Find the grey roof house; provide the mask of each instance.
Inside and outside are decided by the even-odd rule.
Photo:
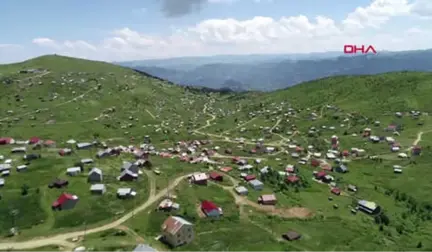
[[[101,182],[103,179],[103,174],[101,169],[94,167],[96,168],[92,168],[88,175],[88,182],[92,183],[95,182]]]
[[[251,187],[256,190],[262,190],[264,186],[264,184],[260,181],[256,179],[252,180],[248,182]]]
[[[126,170],[128,170],[136,174],[138,174],[139,169],[138,165],[134,164],[130,162],[124,162],[122,167],[121,170],[122,172]]]

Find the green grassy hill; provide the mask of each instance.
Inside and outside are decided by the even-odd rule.
[[[208,186],[205,190],[182,182],[176,191],[181,208],[178,213],[194,221],[197,237],[193,243],[177,249],[182,250],[371,250],[395,249],[414,250],[431,248],[432,202],[429,198],[432,154],[431,119],[427,113],[414,118],[407,113],[413,109],[430,113],[432,89],[432,74],[403,72],[361,77],[333,77],[302,84],[283,90],[267,93],[218,93],[203,89],[185,88],[124,68],[106,63],[59,56],[44,56],[20,63],[0,66],[0,137],[12,137],[17,140],[26,140],[33,136],[56,141],[58,147],[33,150],[29,147],[29,153],[39,153],[44,157],[31,163],[27,172],[19,173],[14,170],[0,191],[0,235],[7,234],[11,227],[16,226],[23,232],[12,240],[20,240],[74,230],[95,227],[113,221],[140,204],[144,203],[152,190],[150,181],[155,182],[157,192],[163,191],[172,180],[186,173],[218,168],[202,164],[189,164],[175,159],[152,156],[150,161],[163,172],[160,176],[145,171],[135,183],[118,182],[115,178],[123,161],[134,159],[131,155],[122,155],[118,158],[95,160],[95,166],[104,170],[108,192],[102,197],[90,195],[86,171],[93,166],[85,166],[86,172],[77,177],[67,177],[64,170],[83,158],[93,158],[97,150],[79,151],[68,157],[61,157],[57,154],[58,148],[69,147],[66,140],[89,141],[96,139],[112,145],[139,145],[147,134],[157,149],[172,147],[176,141],[208,138],[213,141],[210,147],[220,146],[219,158],[230,166],[232,157],[224,151],[231,149],[232,155],[264,160],[250,172],[259,175],[259,169],[266,165],[283,172],[286,164],[296,164],[298,160],[290,156],[289,143],[307,147],[313,145],[316,151],[325,152],[330,147],[329,140],[332,135],[340,136],[341,149],[364,148],[368,155],[377,155],[381,161],[353,158],[349,164],[350,172],[346,174],[333,173],[337,183],[342,189],[353,183],[359,187],[359,193],[336,196],[330,201],[329,187],[311,180],[314,169],[310,164],[299,166],[299,176],[307,181],[299,187],[281,186],[282,177],[267,178],[263,192],[250,192],[248,199],[255,202],[261,193],[275,193],[278,198],[278,207],[282,209],[296,207],[307,208],[316,215],[308,220],[286,219],[261,212],[250,206],[237,206],[230,190],[231,183],[224,182],[225,187]],[[152,240],[159,232],[161,222],[168,214],[145,210],[123,224],[130,228],[127,238],[114,237],[115,230],[92,234],[86,242],[100,250],[132,248],[137,240],[151,241],[157,247],[162,245]],[[388,143],[373,144],[358,134],[366,127],[372,128],[374,134],[381,136],[393,136],[383,129],[389,124],[403,125],[400,135],[395,137],[406,153],[417,138],[424,148],[421,156],[402,160],[390,152]],[[48,189],[47,185],[56,177],[68,179],[70,184],[66,190],[79,196],[79,204],[71,211],[53,212],[50,206],[63,190]],[[390,225],[363,214],[351,214],[352,202],[359,198],[375,201],[381,205],[390,219]],[[196,211],[198,201],[209,198],[224,207],[227,216],[220,221],[205,220]],[[280,150],[272,154],[250,154],[257,138],[263,138],[266,146],[275,146]],[[139,194],[135,200],[123,201],[116,199],[115,192],[119,187],[133,187]],[[301,241],[288,243],[280,240],[280,234],[294,228],[303,234]],[[14,160],[13,166],[23,164],[21,155],[11,154],[11,145],[0,146],[0,155]],[[404,173],[400,175],[393,174],[392,165],[404,166]],[[321,130],[316,135],[307,133],[312,126]],[[240,171],[235,169],[229,174],[239,180]],[[101,241],[111,240],[108,247],[101,246]],[[400,119],[394,116],[397,111],[405,113]],[[243,145],[236,141],[238,137],[246,138]],[[382,121],[380,126],[374,125],[374,120]],[[37,68],[36,72],[22,72]],[[289,115],[290,107],[295,113]]]
[[[4,79],[10,78],[14,80],[13,84],[1,84],[0,89],[1,96],[0,103],[3,108],[0,112],[0,118],[3,135],[11,134],[17,137],[28,137],[35,135],[54,138],[60,140],[65,140],[73,137],[85,139],[96,134],[103,138],[123,137],[127,135],[138,137],[150,133],[156,137],[165,135],[163,131],[155,132],[154,124],[159,124],[164,120],[170,121],[171,125],[178,125],[182,121],[186,127],[192,115],[202,109],[205,99],[181,88],[158,80],[143,76],[128,69],[106,63],[56,56],[45,56],[21,63],[0,67]],[[47,72],[32,74],[19,74],[18,70],[33,69],[47,69]],[[116,111],[110,112],[108,110],[114,107]],[[179,129],[184,134],[185,128]]]
[[[432,73],[397,72],[367,76],[351,76],[331,77],[305,83],[283,90],[276,91],[264,95],[266,101],[271,102],[276,102],[287,100],[302,107],[308,107],[319,106],[325,104],[334,104],[346,110],[356,111],[372,115],[377,112],[398,111],[407,111],[414,110],[429,111],[432,105],[432,101],[429,98],[432,93]]]

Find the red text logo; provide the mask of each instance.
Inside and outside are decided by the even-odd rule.
[[[377,53],[374,47],[375,46],[369,45],[368,46],[362,45],[344,45],[344,53],[347,54],[355,54],[359,53],[364,54],[372,53],[375,54]]]

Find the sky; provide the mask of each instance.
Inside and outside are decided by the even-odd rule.
[[[104,61],[122,61],[190,56],[200,56],[238,54],[279,54],[342,51],[345,44],[356,45],[372,45],[378,52],[385,50],[395,51],[432,48],[432,0],[223,0],[129,0],[125,1],[103,0],[71,0],[67,1],[49,0],[0,0],[0,63],[16,62],[47,54],[57,54]]]

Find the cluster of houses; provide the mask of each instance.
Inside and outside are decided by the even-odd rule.
[[[74,153],[73,146],[78,150],[84,150],[97,147],[103,147],[97,153],[95,158],[99,159],[118,155],[125,152],[133,154],[137,160],[129,162],[124,162],[120,168],[116,180],[128,182],[137,180],[142,173],[141,168],[152,166],[148,155],[156,155],[166,158],[178,157],[180,162],[222,164],[211,159],[219,150],[219,147],[207,148],[204,147],[212,142],[208,140],[179,141],[171,148],[156,150],[147,136],[145,143],[138,147],[130,146],[109,147],[102,143],[92,142],[78,142],[71,140],[66,142],[70,147],[59,149],[58,154],[63,157]],[[313,179],[321,183],[329,184],[331,194],[340,195],[344,191],[336,185],[332,172],[345,173],[349,171],[347,164],[343,161],[350,157],[365,157],[367,152],[363,149],[355,148],[341,150],[338,136],[334,135],[330,139],[330,148],[324,155],[315,151],[313,145],[304,148],[294,143],[287,145],[291,157],[300,159],[299,164],[308,164],[317,169],[313,174]],[[174,247],[192,242],[194,238],[193,224],[179,216],[171,216],[164,221],[161,228],[163,240]],[[37,137],[33,137],[26,141],[17,141],[11,138],[0,138],[0,145],[12,144],[20,146],[12,148],[11,153],[18,153],[25,154],[23,160],[28,163],[15,166],[18,172],[27,170],[29,161],[40,158],[39,154],[27,153],[29,145],[33,151],[42,147],[51,148],[57,147],[55,141],[49,140],[43,140]],[[256,175],[249,172],[255,167],[244,159],[235,156],[232,161],[241,173],[240,177],[248,186],[235,186],[234,191],[239,195],[248,196],[248,188],[258,191],[264,190],[264,183],[258,179]],[[93,194],[103,195],[107,189],[104,183],[104,177],[103,170],[92,166],[87,173],[87,180],[90,185],[89,191]],[[365,128],[362,133],[363,137],[374,143],[384,142],[388,144],[391,152],[400,152],[401,148],[400,144],[391,136],[383,137],[373,135],[371,128]],[[208,173],[196,172],[189,177],[189,182],[198,185],[207,185],[209,179],[216,182],[223,181],[224,177],[220,172],[212,171]],[[52,210],[65,210],[74,208],[79,200],[77,195],[62,193],[52,205]],[[210,200],[205,200],[200,203],[200,209],[205,216],[214,218],[223,216],[222,208]],[[298,183],[301,179],[297,175],[297,165],[287,165],[283,171],[278,172],[285,177],[285,182],[289,184]],[[381,209],[376,203],[364,200],[359,200],[357,207],[351,211],[360,210],[369,214],[377,214]],[[95,162],[91,158],[81,159],[81,165],[66,169],[66,174],[71,177],[76,176],[85,172],[84,165],[91,165]],[[264,139],[257,139],[255,147],[250,150],[250,154],[265,153],[273,153],[278,151],[278,147],[264,146]],[[176,203],[174,198],[166,198],[158,206],[159,210],[167,211],[180,209],[180,204]],[[263,194],[258,197],[257,202],[264,205],[277,205],[277,197],[273,194]],[[118,188],[117,197],[123,199],[133,197],[137,194],[132,188]],[[9,176],[12,166],[12,159],[7,159],[0,166],[1,177]],[[68,180],[56,178],[48,186],[52,188],[63,188],[68,186]],[[300,235],[293,230],[283,235],[289,240],[299,239]],[[386,128],[386,132],[392,132],[396,135],[400,129],[399,125],[391,124]],[[411,148],[412,155],[421,155],[421,146],[415,146]],[[219,170],[226,173],[230,172],[233,168],[225,165]],[[258,170],[261,175],[268,172],[269,167],[267,166]],[[402,173],[402,167],[395,165],[393,168],[396,173]],[[357,186],[350,185],[346,188],[353,192],[357,192]],[[399,157],[404,158],[409,156],[405,153],[398,153]],[[0,186],[4,186],[5,178],[0,178]],[[226,149],[225,154],[232,154],[231,149]],[[313,127],[309,131],[310,135],[316,132]],[[260,164],[262,160],[256,159],[254,164]],[[325,159],[333,161],[331,165]],[[245,139],[238,139],[239,144]],[[316,113],[312,118],[317,118]],[[374,125],[379,125],[378,120]],[[296,111],[290,111],[293,115]],[[4,158],[0,156],[0,160]]]

